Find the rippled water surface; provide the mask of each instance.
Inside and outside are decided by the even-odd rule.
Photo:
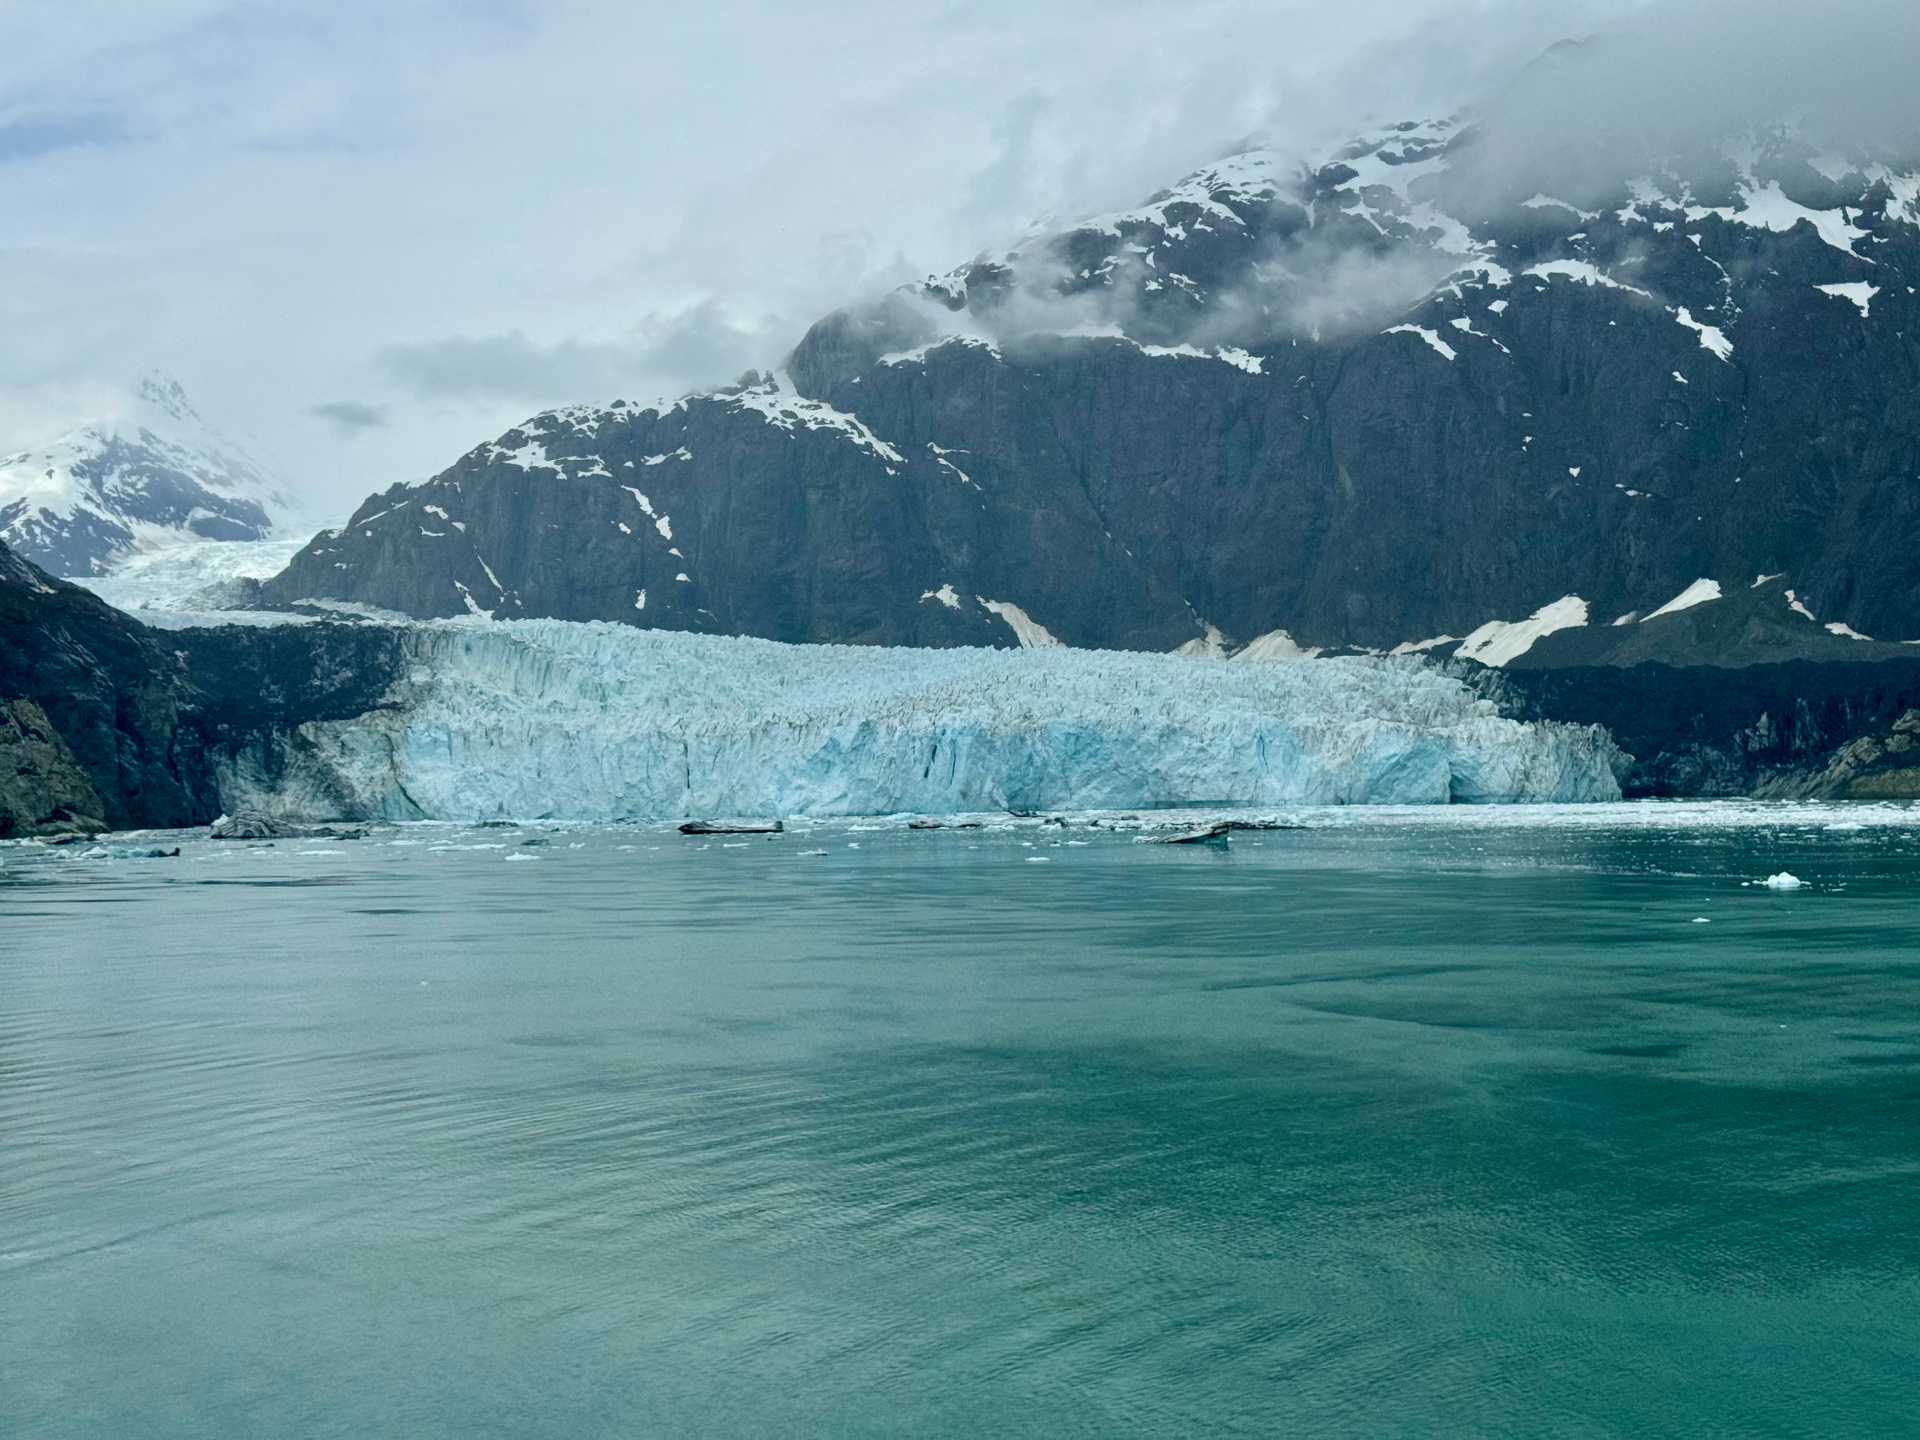
[[[725,843],[631,829],[414,827],[258,848],[186,838],[179,858],[145,860],[0,846],[0,1433],[11,1435],[1182,1434],[1911,1434],[1920,1399],[1920,815],[1903,811],[1606,807],[1571,813],[1310,816],[1332,827],[1237,836],[1229,853],[1143,846],[1104,830],[1046,827],[934,833],[843,826]],[[1809,883],[1785,894],[1747,884],[1784,869]]]

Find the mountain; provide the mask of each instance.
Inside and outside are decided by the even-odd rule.
[[[1505,664],[1554,631],[1620,626],[1778,577],[1764,600],[1839,637],[1920,638],[1920,172],[1908,157],[1832,146],[1792,126],[1747,126],[1686,144],[1610,131],[1585,149],[1528,146],[1530,110],[1502,100],[1470,115],[1379,130],[1308,167],[1256,146],[1206,167],[1138,207],[1059,230],[813,325],[778,373],[663,404],[571,407],[536,416],[424,482],[386,490],[300,553],[265,589],[273,603],[335,598],[420,616],[551,617],[809,641],[928,645],[1035,644],[1278,655],[1325,647],[1416,648]],[[1570,51],[1529,77],[1533,102],[1559,104]]]
[[[266,538],[287,501],[254,460],[201,417],[176,381],[155,373],[144,378],[114,415],[84,425],[44,448],[0,457],[0,540],[57,575],[104,575],[141,546],[176,540],[244,541]]]
[[[246,775],[258,784],[288,768],[300,725],[374,712],[399,672],[400,636],[380,627],[314,624],[157,631],[140,624],[83,587],[55,578],[0,543],[0,836],[202,824],[221,812],[228,775]]]

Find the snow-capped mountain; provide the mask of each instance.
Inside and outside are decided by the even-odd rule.
[[[286,502],[273,481],[241,447],[217,431],[192,406],[177,381],[155,373],[144,378],[115,413],[82,426],[43,448],[0,457],[0,540],[54,573],[79,576],[105,574],[140,547],[178,540],[256,541],[269,535]]]
[[[421,485],[394,487],[308,547],[267,589],[276,599],[337,598],[428,617],[476,611],[816,640],[911,644],[1046,644],[1286,656],[1333,645],[1454,651],[1500,665],[1555,630],[1638,623],[1781,577],[1765,590],[1809,646],[1920,638],[1920,172],[1910,157],[1839,147],[1789,124],[1738,127],[1688,138],[1611,131],[1577,154],[1527,144],[1532,103],[1383,128],[1308,166],[1258,145],[1207,166],[1140,206],[1039,236],[813,326],[777,376],[653,406],[579,407],[541,414]],[[1529,84],[1577,88],[1576,59],[1556,54]]]

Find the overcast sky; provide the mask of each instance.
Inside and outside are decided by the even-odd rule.
[[[811,319],[840,302],[957,264],[1051,211],[1066,217],[1136,200],[1257,131],[1311,153],[1366,121],[1447,112],[1558,39],[1633,23],[1649,0],[1056,0],[626,3],[616,0],[4,0],[0,24],[0,453],[83,420],[112,384],[160,365],[327,513],[395,480],[422,478],[526,414],[551,403],[674,394],[776,359]]]

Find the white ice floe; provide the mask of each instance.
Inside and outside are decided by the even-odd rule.
[[[1768,877],[1763,883],[1765,888],[1778,891],[1796,890],[1804,887],[1806,882],[1786,871],[1782,871]]]

